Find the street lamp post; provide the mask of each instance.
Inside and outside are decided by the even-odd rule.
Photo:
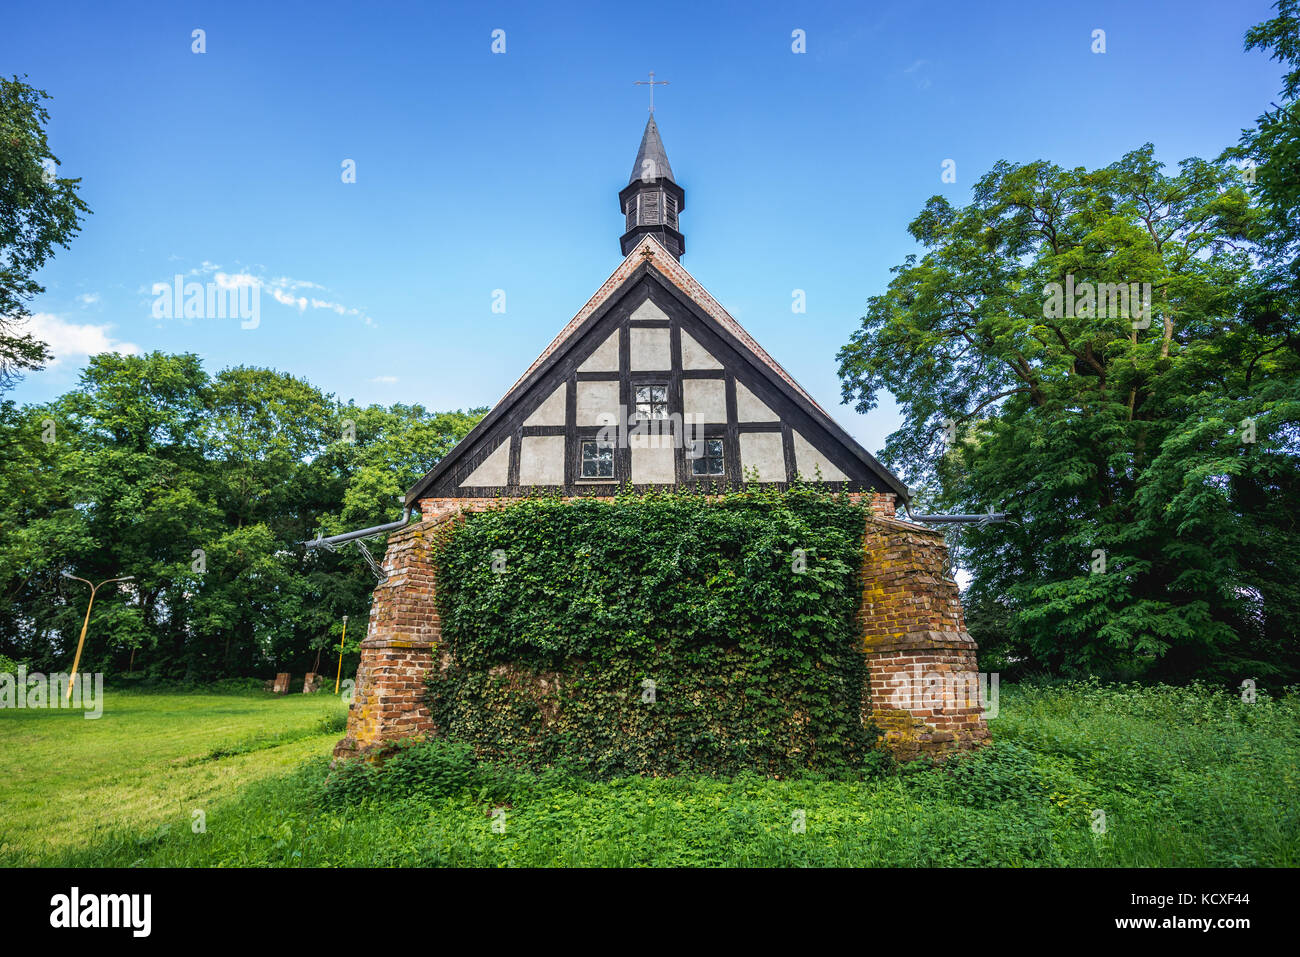
[[[105,580],[96,584],[65,571],[61,573],[63,577],[84,582],[91,587],[91,593],[76,652],[66,694],[66,699],[70,700],[75,679],[86,636],[90,614],[97,589],[109,583],[133,580],[134,576],[126,576]]]
[[[343,631],[340,646],[338,668],[336,676],[336,683],[335,694],[338,694],[341,680],[341,668],[346,636],[346,629],[348,621],[348,616],[344,615],[342,620],[343,622]]]

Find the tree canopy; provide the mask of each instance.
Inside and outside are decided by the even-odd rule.
[[[471,428],[485,410],[431,413],[419,406],[361,407],[340,402],[301,379],[274,370],[240,366],[209,375],[195,354],[105,355],[92,357],[77,389],[46,405],[0,405],[0,441],[7,450],[0,467],[0,587],[0,652],[43,668],[67,668],[89,590],[61,576],[66,571],[93,581],[133,573],[135,581],[100,591],[84,664],[117,674],[131,665],[160,677],[195,681],[313,666],[319,649],[337,645],[343,614],[364,623],[374,579],[356,552],[308,553],[299,543],[316,535],[392,520],[400,508],[399,495]],[[364,635],[364,625],[350,632],[350,647]]]
[[[972,577],[966,601],[987,661],[1075,674],[1296,678],[1300,674],[1296,614],[1300,598],[1293,570],[1300,561],[1300,340],[1292,271],[1296,236],[1295,141],[1275,133],[1276,116],[1292,124],[1295,108],[1288,105],[1243,139],[1258,162],[1243,169],[1240,150],[1214,160],[1188,159],[1167,172],[1148,143],[1102,169],[1066,169],[1045,161],[998,164],[978,182],[966,207],[933,196],[908,228],[925,253],[908,256],[839,355],[844,399],[866,413],[886,389],[897,397],[905,422],[887,441],[883,459],[910,476],[927,505],[964,511],[1006,510],[1013,523],[972,528],[960,538],[959,552]],[[1296,65],[1296,2],[1281,0],[1278,19],[1251,31],[1247,45],[1270,44]],[[1283,95],[1294,97],[1297,73],[1291,72]]]

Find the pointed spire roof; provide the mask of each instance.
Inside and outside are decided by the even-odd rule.
[[[659,132],[653,113],[651,113],[647,122],[629,181],[629,185],[641,179],[644,171],[648,169],[652,172],[652,179],[666,179],[675,181]],[[651,165],[646,167],[646,161],[650,161]]]

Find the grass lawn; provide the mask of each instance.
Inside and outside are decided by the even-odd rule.
[[[384,770],[330,775],[327,754],[338,733],[316,733],[322,719],[337,719],[343,706],[331,696],[130,695],[108,706],[100,723],[60,712],[0,713],[0,737],[2,862],[96,866],[608,865],[1297,866],[1300,860],[1300,699],[1293,695],[1247,703],[1220,690],[1077,685],[1002,689],[1000,715],[990,724],[997,742],[978,756],[937,770],[913,766],[851,780],[682,777],[590,781],[557,769],[536,773],[478,761],[465,749],[443,742],[411,748],[389,761]],[[197,806],[207,810],[205,833],[192,833],[189,813]]]
[[[346,706],[332,694],[274,696],[268,693],[218,694],[169,694],[110,690],[106,690],[102,717],[87,721],[82,712],[69,710],[0,710],[0,865],[35,863],[53,854],[93,845],[113,830],[149,831],[183,822],[188,833],[192,810],[209,808],[252,782],[287,771],[327,751],[339,737]]]

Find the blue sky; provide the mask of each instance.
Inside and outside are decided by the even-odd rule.
[[[73,387],[87,352],[105,348],[198,352],[211,372],[233,364],[271,365],[359,403],[408,401],[436,409],[492,405],[619,263],[617,191],[626,184],[647,113],[646,72],[671,82],[656,92],[656,115],[676,177],[687,193],[684,266],[869,449],[876,452],[899,421],[889,402],[866,418],[839,404],[836,353],[902,257],[915,250],[905,227],[935,192],[964,203],[974,182],[998,159],[1099,166],[1150,140],[1164,162],[1219,153],[1278,95],[1280,67],[1241,45],[1245,30],[1271,15],[1267,1],[996,3],[965,2],[648,4],[27,3],[8,9],[0,39],[0,66],[52,94],[50,140],[64,176],[78,176],[93,214],[78,237],[38,276],[48,289],[33,305],[58,362],[24,380],[9,398],[41,402]],[[192,279],[250,276],[263,284],[260,325],[244,330],[237,319],[154,319],[152,285],[182,273]],[[792,289],[806,290],[807,313],[791,313]],[[956,162],[956,184],[940,182],[944,159]],[[506,53],[491,53],[493,29],[505,30]],[[791,52],[793,30],[805,30],[807,53]],[[205,30],[206,53],[192,53],[192,30]],[[1106,53],[1091,53],[1093,30],[1105,30]],[[506,313],[491,312],[495,289],[506,291]],[[342,162],[356,162],[356,183],[342,183]]]

